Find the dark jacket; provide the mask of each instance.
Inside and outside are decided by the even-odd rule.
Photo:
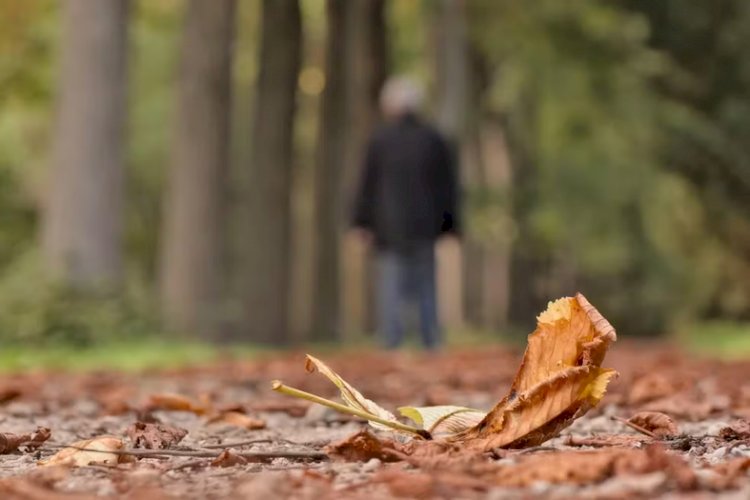
[[[373,136],[367,148],[363,174],[354,212],[354,225],[372,231],[378,248],[405,249],[421,242],[433,241],[443,233],[458,233],[458,190],[456,170],[450,147],[437,131],[414,116],[408,115],[398,121],[380,128]]]

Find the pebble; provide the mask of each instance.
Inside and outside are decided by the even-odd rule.
[[[365,472],[373,472],[380,467],[382,461],[377,458],[372,458],[362,466],[362,470]]]

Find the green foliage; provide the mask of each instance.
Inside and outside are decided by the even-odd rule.
[[[664,149],[675,139],[664,123],[690,124],[684,106],[663,97],[655,83],[674,73],[675,65],[669,54],[653,49],[649,44],[651,26],[647,17],[612,4],[588,0],[562,3],[552,0],[527,3],[489,0],[471,3],[473,32],[477,45],[490,66],[489,108],[506,117],[516,169],[512,211],[516,226],[524,228],[515,245],[545,264],[546,295],[569,293],[570,277],[574,276],[574,286],[587,291],[621,330],[628,332],[664,331],[672,321],[707,311],[719,287],[719,266],[727,253],[712,235],[708,215],[699,194],[664,165]]]
[[[0,340],[4,345],[17,344],[40,346],[62,343],[85,346],[108,339],[130,340],[159,332],[150,291],[144,286],[133,283],[120,293],[107,297],[93,297],[63,289],[48,281],[43,272],[36,252],[32,251],[16,259],[0,277]]]
[[[675,0],[558,1],[472,0],[468,6],[471,34],[486,85],[482,112],[502,118],[513,163],[513,185],[506,189],[472,188],[465,199],[466,230],[489,250],[512,241],[517,253],[532,256],[538,265],[538,294],[546,299],[581,288],[624,333],[661,331],[705,317],[750,317],[750,60],[745,53],[750,42],[750,1],[687,2]],[[0,0],[0,340],[19,342],[73,341],[83,345],[101,337],[126,338],[157,331],[153,300],[161,210],[175,99],[181,24],[185,1],[155,0],[134,2],[130,26],[126,231],[128,287],[119,295],[101,299],[80,296],[46,283],[35,250],[51,152],[60,39],[60,2],[49,0]],[[433,71],[430,27],[435,1],[387,2],[391,72],[412,73],[428,82]],[[256,74],[258,4],[241,3],[236,59],[233,145],[234,177],[249,175],[246,165],[253,78]],[[310,192],[309,158],[317,135],[317,95],[302,94],[297,124],[300,192]],[[326,11],[322,2],[304,2],[306,67],[321,67]],[[227,191],[241,198],[235,183]],[[230,227],[243,228],[243,221],[233,221]]]
[[[130,30],[131,39],[129,128],[129,145],[127,149],[128,175],[128,198],[126,218],[126,239],[128,260],[140,276],[153,277],[156,271],[158,247],[158,221],[161,216],[162,202],[171,138],[170,133],[176,98],[176,80],[178,72],[179,48],[179,37],[183,11],[181,2],[173,0],[163,0],[156,2],[140,2],[133,15]]]

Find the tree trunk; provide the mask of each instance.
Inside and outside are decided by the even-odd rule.
[[[340,323],[339,250],[342,222],[343,175],[347,149],[347,90],[346,45],[341,41],[347,39],[347,11],[351,6],[348,0],[327,0],[326,84],[322,99],[315,181],[315,202],[316,254],[311,337],[315,339],[334,339],[339,336]]]
[[[437,103],[437,123],[452,145],[457,158],[463,158],[468,120],[470,71],[469,60],[469,45],[464,0],[440,0],[435,14]],[[462,251],[452,242],[438,243],[438,291],[443,323],[450,328],[460,327],[464,321]],[[466,170],[466,165],[461,165],[462,175]]]
[[[63,3],[64,29],[62,55],[62,71],[49,198],[43,220],[42,243],[46,266],[53,277],[74,288],[91,291],[118,286],[122,273],[122,229],[124,186],[123,155],[123,134],[126,98],[127,0],[68,0]]]
[[[175,118],[170,170],[165,204],[163,238],[161,244],[161,302],[163,317],[170,328],[191,333],[215,328],[221,293],[221,263],[224,252],[223,240],[224,198],[228,165],[231,61],[236,0],[190,0],[187,8],[182,47],[179,93]]]
[[[249,339],[280,344],[288,341],[288,324],[291,214],[290,207],[291,173],[293,154],[293,139],[297,81],[301,60],[301,15],[298,0],[264,0],[263,5],[259,73],[253,123],[253,147],[251,158],[246,219],[248,234],[242,248],[246,261],[242,273],[245,319],[243,329]]]
[[[344,172],[344,191],[343,198],[348,204],[343,213],[349,213],[362,168],[365,146],[379,118],[379,93],[386,76],[386,35],[384,11],[385,0],[350,0],[351,6],[348,10],[348,25],[357,29],[347,29],[347,91],[348,111],[347,148]],[[365,332],[374,327],[372,274],[369,263],[369,249],[358,239],[344,239],[342,243],[342,263],[341,290],[342,324],[345,332]]]

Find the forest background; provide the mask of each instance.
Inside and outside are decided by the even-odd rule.
[[[728,350],[750,344],[750,115],[750,3],[743,0],[684,2],[676,0],[557,1],[471,0],[0,0],[0,339],[5,347],[91,346],[101,342],[158,338],[288,346],[308,341],[358,343],[372,331],[373,273],[368,249],[347,234],[349,201],[356,186],[364,143],[378,121],[377,92],[388,75],[409,74],[425,84],[430,99],[425,113],[455,145],[461,160],[464,230],[462,240],[439,243],[441,317],[452,338],[469,339],[526,331],[548,300],[582,290],[624,336],[696,332],[709,345],[728,337]]]

